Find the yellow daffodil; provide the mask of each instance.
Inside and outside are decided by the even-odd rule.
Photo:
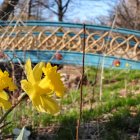
[[[1,91],[0,94],[0,107],[1,107],[6,110],[10,108],[12,104],[11,103],[10,101],[9,103],[9,97],[5,91]]]
[[[38,63],[32,70],[31,63],[30,59],[29,58],[26,62],[25,66],[25,70],[27,78],[27,80],[21,80],[21,86],[22,88],[28,95],[36,109],[41,112],[47,112],[53,114],[57,113],[59,110],[59,106],[55,99],[53,99],[53,94],[55,90],[56,89],[56,92],[63,92],[65,91],[58,88],[51,88],[54,86],[52,86],[53,82],[51,84],[51,78],[47,76],[45,69],[45,64],[42,62]],[[60,80],[60,75],[58,74],[59,76],[56,77],[56,80],[54,77],[54,79],[56,83],[58,79],[58,84],[60,83],[60,85],[64,90],[64,86],[61,85],[62,84],[63,84]],[[58,75],[56,74],[57,72],[55,71],[57,70],[53,71],[54,69],[52,69],[52,70],[51,74]],[[43,76],[43,70],[45,74],[44,78]],[[58,93],[61,95],[63,95],[63,93]],[[55,82],[54,84],[56,84]],[[56,66],[55,68],[56,69]]]
[[[43,81],[45,83],[47,82],[48,84],[47,85],[50,89],[56,93],[56,96],[61,97],[63,97],[64,92],[65,88],[62,81],[61,82],[61,78],[60,73],[57,72],[57,66],[52,67],[50,63],[48,63],[45,68],[44,66],[42,69],[45,75],[45,77]]]
[[[2,72],[2,70],[0,70],[0,91],[6,88],[9,88],[10,91],[14,91],[16,88],[15,84],[13,83],[12,78],[9,77],[9,73],[6,71]]]
[[[8,94],[3,90],[5,89],[9,89],[10,91],[14,91],[16,88],[15,84],[13,83],[12,78],[9,77],[9,73],[6,71],[2,72],[2,70],[0,70],[0,107],[2,107],[4,109],[9,109],[11,107],[11,103],[9,102],[9,98]]]

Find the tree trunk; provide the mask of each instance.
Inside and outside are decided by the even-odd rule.
[[[28,14],[28,19],[30,19],[31,15],[32,2],[32,0],[29,1]]]
[[[58,0],[58,21],[63,21],[63,15],[64,17],[63,10],[62,0]]]
[[[14,10],[14,8],[17,4],[19,0],[4,0],[1,6],[0,7],[0,20],[8,20],[8,19],[10,15]]]
[[[58,21],[63,21],[63,12],[60,10],[58,14]]]

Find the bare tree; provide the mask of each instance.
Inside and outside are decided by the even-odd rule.
[[[12,12],[14,11],[14,8],[17,4],[19,0],[4,0],[1,6],[0,7],[0,19],[3,20],[7,20]]]
[[[114,12],[114,15],[111,15],[110,21],[113,22],[114,16],[116,13],[116,19],[115,24],[117,27],[121,27],[125,28],[134,29],[140,30],[140,1],[138,0],[120,0],[120,2],[118,6],[116,8]]]
[[[72,0],[64,0],[66,1],[62,0],[52,0],[54,1],[50,0],[52,1],[47,0],[47,2],[43,1],[45,2],[43,2],[39,0],[37,2],[40,4],[45,8],[46,8],[52,12],[56,15],[57,15],[58,19],[58,21],[63,21],[65,13],[66,13],[70,3]]]
[[[114,14],[111,14],[110,23],[111,24],[112,24],[114,19],[115,19],[115,27],[118,27],[131,29],[136,30],[140,30],[140,1],[138,0],[120,0],[119,4],[115,9]],[[135,59],[140,60],[140,52],[139,54],[140,49],[138,46],[136,50],[136,55],[137,55]],[[136,41],[135,38],[134,41]]]

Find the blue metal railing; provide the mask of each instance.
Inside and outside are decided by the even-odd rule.
[[[72,23],[58,22],[54,22],[38,21],[34,21],[30,20],[32,21],[23,21],[24,24],[20,23],[22,22],[12,21],[14,22],[6,21],[0,21],[0,26],[16,26],[14,25],[21,26],[25,26],[23,25],[30,26],[43,26],[58,27],[76,28],[83,28],[83,24],[76,23]],[[91,25],[87,24],[85,26],[86,29],[90,29],[103,31],[109,31],[125,34],[129,34],[133,35],[140,36],[140,31],[127,29],[123,28],[114,28],[106,26],[95,25]]]
[[[61,60],[57,60],[55,57],[56,51],[42,50],[44,51],[38,50],[25,50],[27,51],[17,50],[12,51],[10,50],[5,50],[4,52],[8,57],[8,59],[4,59],[2,58],[1,57],[0,62],[13,61],[14,63],[18,63],[20,61],[24,63],[27,58],[31,58],[33,62],[34,63],[38,63],[39,61],[43,61],[47,62],[49,61],[53,63],[60,64],[67,64],[78,65],[82,65],[82,56],[83,54],[79,52],[75,52],[69,51],[71,52],[66,51],[62,51],[58,52],[62,55],[62,59]],[[127,69],[139,69],[140,71],[140,62],[138,61],[131,60],[127,59],[119,58],[112,56],[105,56],[101,54],[98,54],[86,53],[85,58],[85,65],[88,66],[97,66],[102,65],[107,68]],[[1,21],[0,24],[2,26],[28,26],[47,26],[58,27],[77,28],[83,28],[83,24],[68,23],[56,22],[35,21],[23,21],[24,24],[20,23],[18,23],[15,21],[11,22],[9,21],[5,22]],[[140,31],[131,30],[120,28],[116,28],[112,29],[111,27],[102,26],[94,25],[87,25],[86,23],[85,28],[87,29],[91,29],[99,31],[99,30],[104,32],[105,31],[109,31],[111,30],[113,32],[125,34],[130,35],[134,35],[138,37],[140,36]],[[119,60],[119,66],[114,66],[114,62],[115,60]],[[134,46],[136,42],[135,41],[131,41],[128,43],[132,46]],[[61,32],[59,32],[55,34],[58,36],[62,36],[65,34]],[[37,35],[41,32],[33,32],[34,35]],[[95,38],[96,39],[97,39],[101,36],[96,35]],[[49,32],[44,33],[47,35],[52,34]],[[124,40],[118,39],[118,42],[122,42]],[[23,33],[23,35],[27,33],[25,32],[21,32],[21,36]],[[69,35],[73,36],[76,35],[72,33]],[[16,33],[12,33],[11,35],[16,35]],[[110,38],[105,38],[105,40],[108,40]],[[82,34],[81,37],[83,37]]]
[[[58,64],[75,65],[82,65],[82,60],[83,54],[79,52],[75,52],[71,51],[70,52],[66,51],[59,51],[59,52],[52,50],[54,51],[46,50],[25,50],[27,51],[17,50],[12,51],[8,50],[5,50],[3,53],[9,57],[5,59],[0,59],[0,62],[4,62],[11,61],[15,63],[19,63],[19,60],[22,64],[23,63],[29,58],[31,59],[33,63],[37,63],[41,61],[55,63],[53,64]],[[140,70],[140,62],[138,61],[130,60],[121,58],[119,59],[113,56],[107,56],[96,54],[89,53],[85,55],[85,66],[99,66],[103,65],[106,68],[129,69],[133,69]],[[57,57],[55,57],[58,52],[62,57],[61,59],[57,59]],[[115,60],[119,61],[119,66],[114,65],[114,61],[117,61]]]

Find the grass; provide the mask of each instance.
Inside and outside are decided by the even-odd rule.
[[[140,89],[139,85],[140,71],[106,69],[104,70],[102,91],[103,91],[102,99],[103,100],[99,101],[99,92],[101,87],[100,84],[100,69],[98,72],[97,68],[92,67],[86,67],[86,76],[88,80],[87,85],[83,86],[83,107],[82,122],[87,123],[93,121],[101,121],[101,128],[105,128],[99,133],[100,139],[107,140],[129,140],[128,133],[137,133],[139,128],[140,120],[140,94],[139,96]],[[66,95],[63,99],[61,103],[63,106],[62,110],[59,115],[54,116],[47,114],[39,113],[32,107],[30,102],[24,102],[21,104],[8,116],[7,121],[12,123],[12,125],[4,130],[5,134],[11,133],[12,129],[16,128],[16,127],[20,128],[24,125],[31,125],[32,129],[37,128],[50,126],[51,127],[58,126],[60,127],[56,130],[56,134],[55,138],[58,140],[62,140],[66,138],[69,140],[75,139],[76,127],[77,120],[79,117],[79,109],[80,93],[80,89],[69,89]],[[120,96],[122,91],[125,93],[123,97]],[[95,85],[95,80],[97,81]]]

